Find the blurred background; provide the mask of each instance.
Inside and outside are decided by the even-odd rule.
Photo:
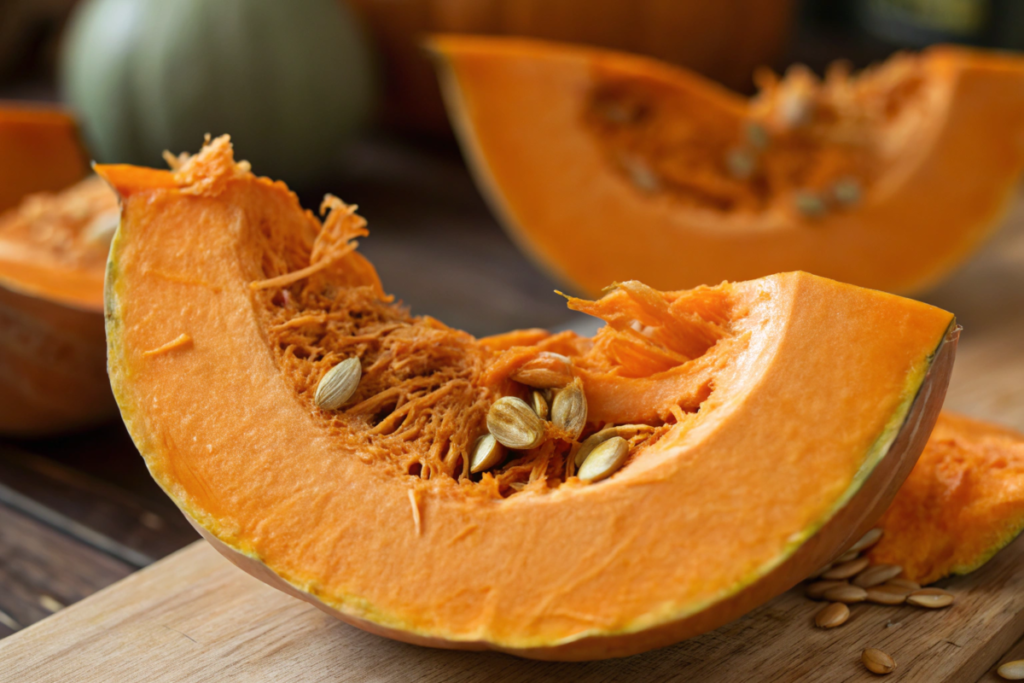
[[[780,71],[800,61],[821,74],[830,61],[843,57],[859,68],[898,51],[942,41],[1011,49],[1024,47],[1024,3],[1020,0],[346,0],[173,0],[0,0],[0,99],[66,103],[79,118],[90,154],[97,160],[162,165],[160,150],[196,152],[205,133],[232,133],[238,157],[251,160],[256,173],[283,178],[298,191],[305,206],[315,207],[325,191],[360,205],[373,233],[360,248],[375,263],[386,286],[419,313],[427,313],[479,336],[518,327],[556,327],[571,322],[563,300],[551,293],[557,284],[522,255],[496,223],[466,170],[442,107],[432,66],[418,45],[423,33],[442,32],[524,35],[644,53],[692,68],[743,93],[753,92],[752,69],[763,64]],[[152,482],[119,420],[80,435],[0,441],[0,637],[18,630],[194,540],[195,534]],[[168,8],[179,3],[214,6],[215,20]],[[951,296],[952,284],[933,296]]]

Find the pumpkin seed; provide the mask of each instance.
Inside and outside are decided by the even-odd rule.
[[[793,198],[794,206],[799,213],[808,218],[818,218],[822,216],[826,213],[827,209],[826,203],[821,197],[814,193],[806,190],[800,190],[794,193]]]
[[[856,178],[846,177],[836,181],[832,188],[832,195],[837,203],[847,207],[854,206],[860,202],[862,195],[862,190],[860,182]]]
[[[881,528],[874,528],[870,530],[850,548],[851,551],[855,550],[859,552],[867,549],[873,546],[881,539],[883,532]]]
[[[750,178],[756,169],[756,160],[754,156],[750,151],[739,148],[728,150],[726,157],[726,166],[731,176],[737,179],[744,180]]]
[[[627,440],[630,438],[643,431],[653,431],[653,428],[648,425],[642,424],[628,424],[624,425],[607,427],[591,435],[581,443],[575,455],[574,461],[576,468],[580,467],[586,458],[595,447],[614,436],[619,436]]]
[[[492,434],[487,434],[478,438],[475,442],[471,458],[470,467],[470,472],[474,474],[490,469],[502,462],[505,456],[505,449],[495,438]]]
[[[764,149],[770,144],[770,135],[766,128],[759,123],[751,121],[746,123],[745,130],[745,136],[750,145],[759,151]]]
[[[881,585],[867,588],[867,601],[872,603],[886,605],[896,605],[903,604],[911,591],[897,586]]]
[[[571,360],[564,355],[551,352],[540,352],[537,356],[528,361],[511,373],[509,378],[533,388],[543,388],[562,387],[572,382],[573,378]]]
[[[624,463],[629,453],[629,443],[621,437],[613,436],[593,449],[579,469],[578,476],[581,480],[589,482],[598,481],[608,477],[616,472]]]
[[[1017,660],[1013,661],[1007,662],[998,667],[997,672],[999,676],[1007,680],[1024,680],[1024,660]]]
[[[845,563],[836,565],[822,574],[822,578],[830,580],[835,579],[839,579],[843,580],[848,579],[858,574],[866,568],[869,564],[869,560],[862,557]]]
[[[654,171],[643,161],[636,159],[625,159],[624,164],[625,168],[634,186],[646,193],[655,193],[661,189],[661,181]]]
[[[577,439],[582,432],[586,424],[587,414],[587,404],[582,382],[579,378],[575,378],[572,383],[557,392],[554,397],[551,407],[551,419],[555,426],[567,432],[573,440]]]
[[[902,566],[887,564],[880,564],[871,566],[856,576],[852,581],[853,585],[868,588],[882,584],[889,580],[898,576],[903,570]]]
[[[488,430],[501,445],[514,450],[527,450],[537,447],[543,441],[546,431],[544,422],[525,401],[516,397],[503,397],[494,402],[489,410],[486,421]]]
[[[946,607],[954,603],[954,595],[944,590],[933,588],[925,588],[918,591],[914,591],[907,597],[906,602],[916,606],[932,609],[937,609]]]
[[[548,403],[543,394],[538,391],[533,391],[531,394],[531,406],[540,419],[547,420],[549,416],[549,408]]]
[[[896,669],[896,664],[892,657],[886,653],[876,648],[866,648],[862,654],[862,661],[867,669],[873,673],[883,675],[888,674]]]
[[[820,569],[808,576],[808,580],[814,580],[818,579],[824,575],[828,571],[832,569],[834,565],[833,563],[829,563],[822,567]]]
[[[847,582],[838,580],[826,580],[814,582],[806,588],[805,594],[809,599],[816,600],[822,599],[827,591],[839,586],[849,585]]]
[[[867,591],[863,588],[847,584],[843,584],[832,588],[825,591],[823,595],[824,599],[834,602],[847,603],[851,603],[864,602],[867,598]]]
[[[361,378],[361,367],[359,359],[354,356],[341,362],[326,373],[319,382],[314,398],[315,405],[323,410],[337,410],[355,394]]]
[[[847,621],[850,615],[850,611],[846,604],[836,602],[828,605],[821,609],[815,616],[815,623],[818,628],[828,629],[838,627]]]
[[[904,588],[913,591],[921,590],[922,586],[918,583],[904,578],[894,578],[887,581],[885,585]]]
[[[854,550],[850,550],[843,554],[838,557],[835,561],[836,564],[841,564],[857,559],[859,556],[859,552]]]

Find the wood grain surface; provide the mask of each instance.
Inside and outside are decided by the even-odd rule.
[[[991,668],[1005,656],[1024,657],[1024,644],[1007,653],[1024,633],[1024,540],[1019,540],[975,574],[942,583],[958,597],[952,608],[934,613],[910,607],[855,606],[850,622],[835,631],[817,631],[810,623],[818,606],[792,591],[719,630],[663,650],[616,661],[579,664],[549,664],[519,660],[505,655],[439,651],[400,644],[365,634],[269,588],[235,569],[206,546],[198,543],[41,622],[0,642],[0,681],[282,681],[562,681],[859,681],[876,680],[858,661],[863,647],[879,647],[895,657],[899,669],[885,680],[962,683],[996,680]],[[924,299],[955,312],[965,328],[946,407],[1024,430],[1024,203],[1017,204],[1006,227],[979,255]],[[505,317],[517,325],[559,323],[555,307],[537,303],[549,285],[538,274],[519,301],[525,308]],[[376,255],[398,272],[418,266],[414,251],[389,251],[388,241]],[[452,284],[479,271],[486,281],[488,256],[455,279]],[[476,331],[485,334],[501,315],[475,319]],[[426,252],[431,273],[446,268]],[[420,306],[415,312],[445,314]],[[507,278],[532,277],[508,271]],[[530,307],[541,318],[529,321]],[[429,238],[416,236],[413,243],[426,243]],[[402,295],[401,283],[388,285]],[[472,238],[468,223],[462,237]]]

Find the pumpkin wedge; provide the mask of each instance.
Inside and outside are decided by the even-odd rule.
[[[61,190],[83,178],[88,173],[88,159],[80,142],[76,122],[70,114],[58,108],[7,103],[0,103],[0,212],[18,204],[25,195],[37,192]]]
[[[105,370],[105,345],[102,316],[104,268],[109,242],[119,217],[116,195],[100,178],[83,178],[89,168],[72,119],[61,111],[44,109],[0,108],[0,205],[19,200],[20,204],[0,215],[0,434],[24,436],[43,435],[85,427],[117,414]]]
[[[1004,427],[943,411],[920,459],[878,525],[884,532],[881,540],[868,555],[875,563],[894,564],[904,567],[904,576],[922,584],[928,584],[950,575],[968,574],[983,565],[1024,530],[1024,435]]]
[[[609,282],[640,278],[660,290],[751,278],[797,269],[867,287],[908,293],[930,286],[957,265],[998,225],[1024,166],[1024,58],[942,45],[916,55],[901,54],[855,77],[837,63],[821,82],[807,70],[795,66],[781,82],[769,73],[759,73],[760,94],[749,101],[687,71],[641,57],[530,40],[442,36],[431,41],[450,113],[479,186],[512,237],[549,272],[593,295]]]
[[[170,172],[116,165],[96,168],[120,193],[123,210],[106,273],[106,309],[109,373],[123,419],[153,476],[210,542],[243,570],[360,628],[408,642],[451,648],[502,650],[526,657],[573,660],[621,656],[664,645],[722,625],[794,585],[860,536],[885,509],[921,451],[944,395],[958,333],[952,314],[928,305],[798,272],[671,293],[628,281],[597,301],[571,300],[570,305],[608,321],[593,339],[528,329],[477,340],[428,316],[414,317],[384,293],[373,266],[355,250],[355,239],[368,233],[353,208],[328,196],[322,225],[283,184],[254,176],[246,163],[235,163],[229,141],[221,137]],[[555,388],[540,437],[471,473],[474,445],[494,422],[493,405]],[[625,422],[629,453],[620,469],[588,482],[575,475],[577,441]],[[585,394],[582,431],[574,421],[580,404],[565,408],[567,391]],[[525,429],[539,420],[513,419],[505,425]]]

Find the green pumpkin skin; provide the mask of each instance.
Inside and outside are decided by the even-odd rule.
[[[377,91],[372,55],[360,26],[345,4],[334,0],[86,0],[76,9],[68,29],[61,58],[61,81],[67,100],[81,118],[84,133],[96,158],[102,162],[159,165],[163,150],[193,149],[204,134],[231,133],[234,143],[260,174],[284,178],[299,187],[313,183],[337,160],[339,150],[369,118]]]

